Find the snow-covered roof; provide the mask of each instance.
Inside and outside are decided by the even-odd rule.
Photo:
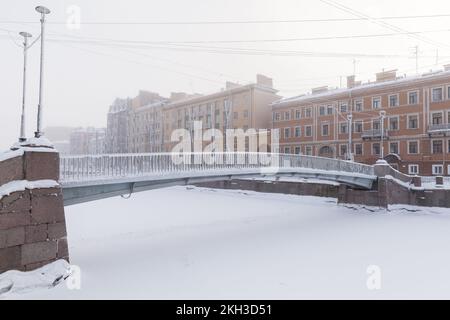
[[[280,99],[272,103],[272,106],[279,107],[294,103],[300,103],[312,101],[322,98],[345,95],[361,92],[366,90],[383,88],[384,87],[388,87],[404,85],[410,83],[428,81],[434,80],[447,77],[450,77],[450,70],[444,71],[438,71],[430,72],[418,75],[401,77],[394,80],[371,82],[366,83],[350,88],[340,88],[321,92],[313,94],[312,93],[304,94],[292,97]]]

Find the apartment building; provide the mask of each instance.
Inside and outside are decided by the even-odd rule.
[[[124,153],[128,152],[128,132],[129,116],[131,112],[131,98],[121,99],[117,98],[110,107],[107,116],[106,143],[106,153]]]
[[[246,130],[250,128],[259,129],[268,129],[271,125],[271,103],[280,98],[274,88],[272,79],[262,75],[257,75],[256,83],[244,85],[228,82],[223,90],[212,94],[185,98],[174,101],[164,106],[163,111],[163,129],[164,151],[171,151],[176,142],[171,141],[172,132],[177,129],[187,129],[193,132],[193,128],[194,121],[201,121],[203,130],[214,128],[221,130],[224,134],[226,129],[235,129],[240,128]]]
[[[371,83],[356,82],[354,76],[347,77],[347,88],[333,89],[322,87],[313,89],[312,93],[276,101],[272,105],[272,127],[280,130],[280,152],[289,153],[298,153],[310,155],[347,159],[351,158],[359,162],[372,164],[382,157],[400,171],[409,174],[432,175],[450,175],[450,66],[446,65],[444,70],[410,77],[398,77],[395,70],[379,72],[376,76],[376,81]]]
[[[132,99],[128,114],[127,135],[127,145],[128,152],[132,152],[136,153],[143,152],[161,152],[163,148],[162,113],[163,106],[171,101],[167,98],[163,97],[156,93],[145,91],[140,91],[138,95]]]
[[[73,130],[70,134],[70,154],[76,155],[95,154],[101,154],[105,153],[105,144],[106,128],[95,128],[91,127],[83,128],[80,127]]]

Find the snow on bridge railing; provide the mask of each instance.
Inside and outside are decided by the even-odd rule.
[[[169,173],[181,173],[200,171],[214,171],[238,169],[277,168],[289,168],[293,167],[327,171],[335,171],[371,175],[375,174],[372,166],[354,162],[328,158],[302,155],[272,153],[230,152],[218,152],[204,153],[147,153],[125,154],[84,155],[68,156],[60,156],[60,182],[67,182],[110,179],[151,175]]]

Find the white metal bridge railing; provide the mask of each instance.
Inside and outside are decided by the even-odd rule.
[[[202,171],[212,171],[248,169],[254,169],[266,167],[295,168],[301,168],[324,171],[332,171],[370,175],[374,174],[373,166],[343,160],[303,155],[268,153],[228,152],[216,152],[212,153],[149,153],[127,154],[84,155],[70,156],[60,156],[60,182],[79,182],[91,180],[98,180],[163,174],[167,173],[171,174]],[[179,158],[183,161],[173,161]]]

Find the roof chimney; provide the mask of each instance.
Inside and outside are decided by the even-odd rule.
[[[376,74],[376,81],[379,82],[393,80],[397,79],[396,78],[396,73],[397,69],[395,69],[393,70],[384,71],[377,73]]]
[[[261,74],[256,74],[257,84],[263,86],[271,88],[273,88],[273,79],[268,77]]]

